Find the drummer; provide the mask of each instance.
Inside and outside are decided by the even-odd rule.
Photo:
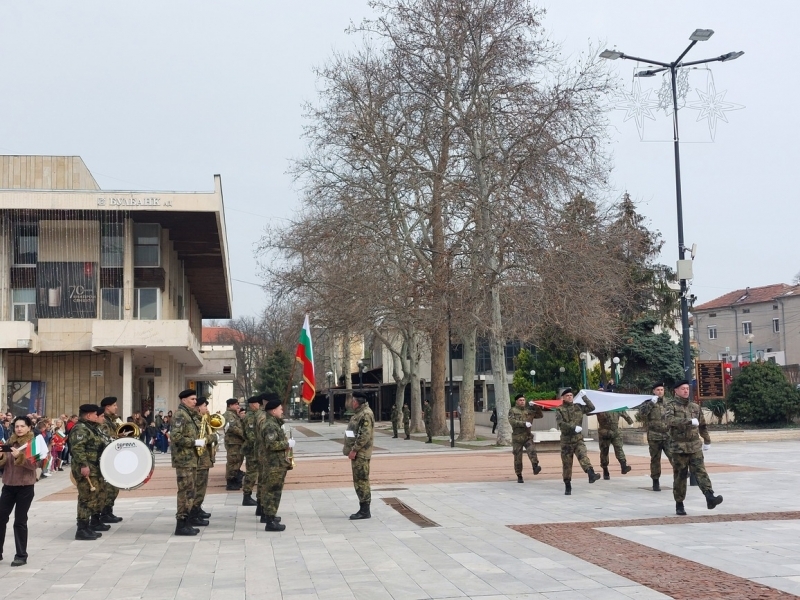
[[[102,399],[101,404],[103,411],[102,417],[99,424],[101,431],[109,438],[108,443],[117,438],[117,428],[122,422],[118,415],[117,397],[110,396]],[[119,489],[106,482],[104,491],[105,501],[105,505],[102,509],[100,518],[102,523],[118,523],[124,519],[113,514],[113,509],[115,501],[119,493]]]
[[[71,430],[69,436],[72,475],[75,480],[78,492],[76,540],[95,540],[103,535],[99,532],[110,528],[104,524],[100,520],[100,512],[104,505],[104,483],[99,467],[100,457],[107,443],[106,437],[99,429],[99,424],[102,420],[103,408],[93,404],[84,404],[79,407],[80,419]]]

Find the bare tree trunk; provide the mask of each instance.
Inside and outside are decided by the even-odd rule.
[[[474,387],[476,344],[477,331],[474,327],[465,334],[460,335],[463,351],[463,374],[460,398],[460,428],[458,441],[470,441],[476,439],[475,430],[474,399]]]
[[[502,322],[499,282],[495,282],[490,289],[490,299],[491,325],[489,333],[489,345],[494,383],[495,403],[497,411],[497,445],[506,446],[511,444],[511,428],[508,418],[510,403],[504,351],[506,342]]]
[[[408,342],[409,348],[409,363],[411,394],[411,405],[410,426],[412,432],[417,432],[424,431],[424,424],[421,399],[420,381],[418,371],[420,357],[419,356],[418,341],[416,338],[416,334],[412,333]]]
[[[431,335],[431,380],[432,402],[432,427],[434,435],[447,435],[449,431],[446,416],[445,379],[446,374],[447,332],[446,324],[436,326]]]
[[[342,339],[343,349],[342,355],[343,359],[342,369],[345,379],[345,390],[352,390],[352,379],[350,367],[351,363],[351,347],[349,330],[343,333]],[[349,393],[346,402],[350,398]]]

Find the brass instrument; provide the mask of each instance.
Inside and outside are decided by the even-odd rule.
[[[218,413],[213,413],[215,414],[207,415],[208,425],[213,432],[217,432],[219,430],[224,428],[226,424],[226,420],[224,416]]]
[[[207,431],[209,427],[208,422],[208,415],[203,414],[201,420],[201,425],[198,439],[206,440]],[[206,450],[205,446],[200,447],[196,447],[197,454],[201,457],[205,454]]]
[[[288,465],[288,469],[286,470],[291,470],[295,467],[295,463],[293,453],[293,448],[289,447],[285,452],[285,459]],[[291,427],[289,427],[289,439],[293,439]]]
[[[130,437],[131,438],[139,438],[141,434],[140,428],[135,423],[131,422],[124,423],[120,423],[117,427],[115,432],[116,438]]]

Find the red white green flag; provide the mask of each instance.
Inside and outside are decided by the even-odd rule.
[[[306,315],[304,321],[303,327],[301,331],[295,358],[302,365],[303,383],[301,387],[301,397],[304,402],[309,403],[313,400],[316,391],[315,386],[315,380],[313,354],[312,341],[308,314]]]

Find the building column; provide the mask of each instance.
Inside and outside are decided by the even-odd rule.
[[[133,320],[134,292],[134,231],[132,219],[128,218],[124,224],[124,244],[123,267],[123,320]]]
[[[119,416],[124,420],[129,416],[133,414],[133,349],[123,349],[123,371],[122,394],[122,410]]]

